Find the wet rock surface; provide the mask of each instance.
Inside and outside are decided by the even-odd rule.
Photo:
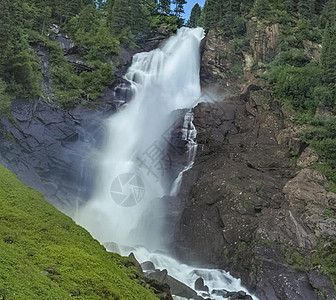
[[[316,154],[310,149],[303,151],[298,162],[292,158],[287,143],[279,143],[277,135],[286,128],[280,106],[271,100],[262,101],[268,94],[264,91],[250,91],[247,103],[240,97],[229,98],[217,103],[201,103],[194,110],[199,148],[194,167],[185,174],[179,197],[181,201],[175,229],[175,241],[174,248],[178,256],[188,263],[223,268],[241,279],[246,286],[261,299],[318,299],[318,293],[335,297],[335,291],[329,279],[317,272],[313,273],[297,269],[289,264],[289,260],[295,251],[305,253],[313,250],[319,237],[328,238],[335,237],[335,218],[325,218],[322,211],[333,206],[335,194],[326,191],[327,181],[323,174],[308,167],[316,160]],[[316,282],[327,284],[316,287]]]
[[[103,119],[113,111],[110,106],[96,108],[80,107],[69,110],[65,110],[56,106],[39,100],[35,102],[29,102],[25,100],[15,100],[12,105],[12,119],[2,117],[0,125],[1,133],[0,154],[0,162],[14,172],[25,183],[44,193],[47,199],[53,204],[60,208],[75,207],[77,201],[84,201],[90,197],[96,171],[94,166],[95,157],[89,154],[95,149],[101,149],[104,133]],[[84,163],[87,170],[84,175],[81,171]]]

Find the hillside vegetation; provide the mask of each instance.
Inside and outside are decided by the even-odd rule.
[[[13,300],[54,299],[125,299],[144,300],[157,299],[152,291],[141,286],[136,270],[131,260],[112,253],[106,252],[104,247],[91,237],[88,232],[76,224],[68,217],[58,211],[51,205],[44,200],[42,194],[23,184],[9,171],[0,165],[0,299]]]
[[[156,31],[164,23],[168,24],[167,30],[173,33],[182,23],[181,14],[186,0],[174,0],[175,8],[172,12],[169,1],[163,0],[158,2],[154,0],[109,0],[105,1],[97,0],[46,1],[40,0],[2,0],[0,4],[0,42],[2,46],[0,50],[0,112],[8,112],[12,98],[31,99],[39,97],[46,98],[45,92],[41,87],[42,76],[40,72],[42,65],[32,47],[36,43],[43,44],[49,54],[49,70],[52,80],[53,98],[47,100],[58,102],[64,106],[74,106],[81,98],[90,99],[98,97],[106,85],[112,83],[115,68],[112,57],[119,54],[120,44],[132,48],[137,47],[133,39],[136,34]],[[74,41],[76,51],[91,69],[78,73],[67,60],[59,44],[55,43],[56,33],[52,28],[53,24],[57,25],[63,33],[67,35]]]

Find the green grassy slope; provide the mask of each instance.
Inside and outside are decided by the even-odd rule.
[[[90,234],[44,200],[42,194],[24,185],[9,171],[0,165],[0,299],[12,300],[59,299],[128,299],[143,300],[157,299],[151,290],[146,289],[140,285],[134,266],[125,267],[131,265],[129,258],[106,252],[103,246],[93,239]]]

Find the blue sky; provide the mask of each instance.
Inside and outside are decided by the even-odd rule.
[[[197,3],[198,3],[202,8],[205,2],[205,0],[187,0],[187,4],[185,6],[185,13],[184,17],[187,21],[189,19],[191,10],[193,6]]]

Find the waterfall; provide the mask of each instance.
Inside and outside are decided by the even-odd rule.
[[[194,115],[193,117],[193,113],[190,109],[185,115],[182,130],[182,140],[186,141],[187,143],[187,160],[186,165],[182,171],[179,174],[173,183],[172,186],[170,194],[172,196],[177,196],[178,193],[180,189],[182,182],[183,175],[184,173],[192,168],[194,163],[197,151],[197,144],[196,140],[197,132],[195,127],[193,123]]]
[[[101,243],[110,242],[129,246],[121,253],[127,255],[131,248],[140,262],[154,258],[158,268],[169,268],[170,275],[191,286],[196,273],[189,274],[194,268],[181,264],[167,255],[153,254],[155,249],[162,249],[164,234],[162,226],[164,211],[159,199],[165,195],[178,192],[183,173],[193,165],[197,149],[196,138],[197,133],[193,121],[193,114],[191,110],[185,114],[181,137],[187,142],[188,163],[176,180],[171,191],[171,187],[167,188],[168,172],[174,162],[168,150],[170,128],[176,127],[173,111],[181,109],[190,109],[196,104],[201,95],[199,74],[200,66],[199,46],[204,36],[203,28],[192,29],[180,28],[176,35],[171,37],[162,48],[145,53],[136,54],[125,78],[131,84],[132,98],[128,103],[121,105],[120,109],[105,122],[108,134],[102,153],[97,154],[100,172],[97,178],[96,189],[92,198],[85,206],[80,208],[75,218],[76,222],[83,226]],[[230,275],[220,270],[197,270],[206,276],[210,286],[228,287],[235,291],[243,289],[238,280],[232,278],[228,281],[235,283],[231,286],[225,283],[225,278]],[[155,217],[150,220],[148,230],[141,230],[140,222],[149,214]],[[147,250],[137,245],[144,245]]]
[[[154,247],[160,247],[159,242],[162,236],[158,229],[157,236],[151,236],[146,240],[145,235],[141,241],[141,233],[137,234],[137,240],[132,240],[130,234],[137,226],[150,202],[169,193],[166,189],[168,172],[173,159],[167,150],[168,139],[166,135],[169,130],[176,120],[172,119],[172,113],[178,109],[191,108],[200,96],[199,61],[200,63],[199,46],[204,34],[201,28],[193,29],[181,28],[176,35],[170,38],[162,48],[149,52],[136,54],[125,78],[131,84],[132,94],[132,99],[106,121],[107,132],[106,143],[99,160],[100,173],[97,179],[96,191],[91,201],[80,210],[75,218],[77,222],[89,230],[94,237],[101,241],[112,241],[123,244],[132,245],[140,243],[148,245],[154,241],[159,241]],[[161,214],[162,207],[156,204],[157,214]],[[161,224],[151,224],[159,229]],[[186,118],[192,118],[190,112]],[[192,135],[186,139],[193,139]]]

